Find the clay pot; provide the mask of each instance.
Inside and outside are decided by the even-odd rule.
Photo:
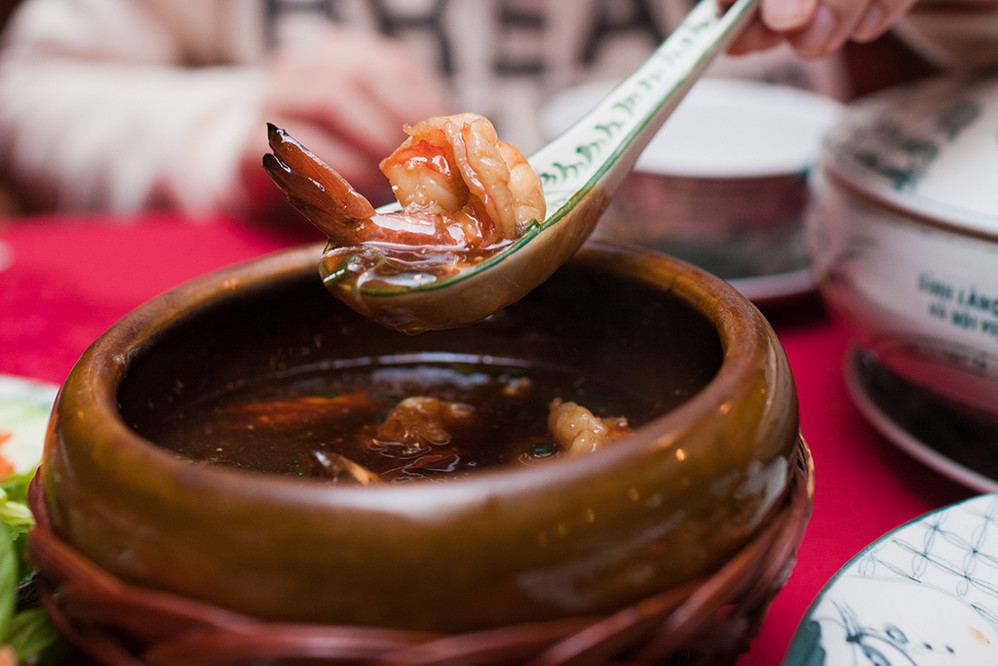
[[[753,306],[726,283],[684,263],[652,253],[610,245],[589,245],[538,289],[497,315],[469,328],[406,336],[367,321],[325,292],[315,270],[320,247],[296,249],[208,275],[154,299],[123,318],[92,345],[67,378],[57,402],[38,481],[54,535],[105,571],[133,585],[166,592],[268,620],[358,624],[451,631],[610,611],[715,569],[757,533],[783,501],[796,464],[799,420],[794,382],[784,353],[768,323]],[[486,470],[452,482],[353,488],[196,463],[154,443],[157,421],[186,401],[199,400],[236,382],[259,381],[306,367],[334,369],[341,360],[444,353],[485,363],[501,358],[573,368],[581,376],[602,378],[647,397],[658,412],[629,438],[595,454]]]

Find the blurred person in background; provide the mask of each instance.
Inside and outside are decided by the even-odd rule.
[[[24,0],[5,30],[0,55],[0,166],[13,180],[25,204],[34,210],[126,212],[159,207],[180,209],[192,215],[230,214],[274,220],[292,213],[259,165],[266,148],[266,121],[285,128],[377,204],[391,197],[377,164],[403,140],[402,123],[458,111],[474,111],[493,119],[502,138],[530,153],[542,143],[538,111],[553,92],[587,80],[621,78],[640,64],[692,7],[692,0],[195,0]],[[759,19],[712,69],[711,75],[748,77],[811,89],[842,100],[855,94],[840,48],[848,41],[869,42],[902,20],[898,30],[923,53],[944,66],[998,61],[998,0],[923,0],[909,13],[910,0],[763,0]]]

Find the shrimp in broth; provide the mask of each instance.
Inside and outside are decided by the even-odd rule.
[[[482,261],[517,239],[531,224],[543,220],[546,213],[541,181],[519,149],[498,139],[491,121],[477,114],[467,113],[431,118],[403,128],[409,137],[379,165],[401,207],[401,212],[382,213],[329,166],[278,127],[267,125],[272,154],[264,155],[264,167],[294,207],[330,238],[324,261],[339,260],[350,267],[337,277],[363,282],[376,281],[394,285],[410,279],[433,280],[444,278]]]

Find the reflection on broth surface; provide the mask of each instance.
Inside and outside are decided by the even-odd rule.
[[[361,484],[458,478],[475,469],[511,463],[529,464],[565,454],[567,447],[548,430],[549,406],[552,400],[572,401],[589,409],[608,426],[611,439],[629,432],[662,406],[620,388],[564,369],[506,360],[420,354],[386,359],[337,369],[270,377],[189,403],[168,416],[156,441],[188,458],[246,470]]]

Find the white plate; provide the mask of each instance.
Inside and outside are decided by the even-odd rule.
[[[796,88],[750,80],[707,78],[698,82],[643,152],[635,166],[638,180],[626,180],[594,235],[634,243],[687,261],[725,279],[758,305],[811,293],[817,288],[810,270],[811,263],[801,232],[807,173],[819,155],[821,137],[841,116],[843,105],[823,95]],[[599,81],[570,88],[555,95],[544,109],[542,120],[547,133],[554,137],[611,90],[613,82]]]
[[[923,516],[885,535],[858,554],[833,577],[812,603],[792,638],[784,666],[935,665],[963,666],[998,663],[998,494],[986,494]]]
[[[696,84],[639,158],[636,168],[647,172],[703,178],[741,178],[794,173],[808,169],[817,159],[823,134],[838,121],[843,112],[843,105],[821,94],[791,87],[757,81],[706,77]],[[542,126],[551,138],[569,126],[613,89],[615,82],[596,81],[562,91],[553,96],[542,112]]]
[[[998,457],[995,453],[998,442],[998,426],[982,415],[978,420],[971,411],[949,405],[937,396],[900,378],[879,364],[871,356],[854,347],[847,356],[845,375],[847,388],[853,400],[866,419],[884,436],[906,453],[947,477],[980,492],[998,492]]]
[[[782,301],[801,297],[815,292],[816,284],[810,267],[798,270],[779,274],[732,279],[728,282],[744,296],[758,306],[770,305]]]
[[[40,462],[47,425],[58,387],[52,384],[10,375],[0,374],[0,458],[13,467],[15,473],[31,472]],[[0,462],[0,467],[7,470],[7,465]]]

